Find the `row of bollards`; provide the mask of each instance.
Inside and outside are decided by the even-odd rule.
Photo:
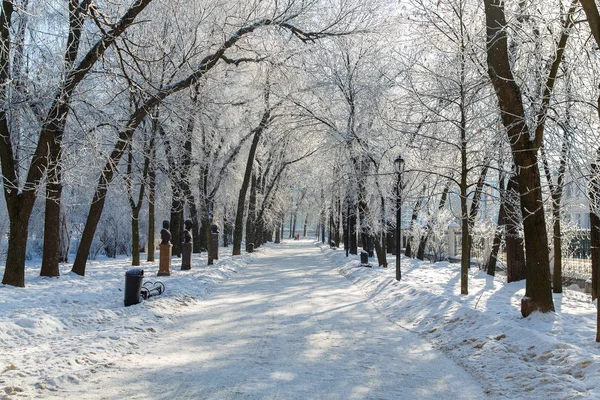
[[[141,299],[145,300],[151,297],[162,294],[166,287],[160,282],[147,282],[142,285],[144,271],[138,268],[126,271],[124,302],[125,306],[135,305],[140,303]],[[171,272],[172,246],[171,242],[170,224],[168,220],[163,220],[163,227],[160,232],[161,238],[161,242],[159,246],[159,268],[157,276],[170,276]],[[182,244],[182,259],[181,270],[190,270],[192,265],[191,259],[192,255],[192,221],[188,219],[184,221],[185,228],[183,236],[184,240]],[[218,257],[219,232],[218,225],[214,224],[211,227],[211,240],[208,251],[208,259],[207,264],[211,266]]]
[[[164,220],[161,232],[161,242],[159,246],[160,253],[159,260],[159,267],[158,276],[171,276],[171,271],[172,245],[170,241],[171,235],[169,230],[170,224],[168,220]],[[192,220],[188,219],[184,221],[185,228],[183,236],[184,240],[182,244],[182,259],[181,270],[190,270],[192,265],[191,261],[192,255]],[[219,228],[217,224],[211,224],[211,240],[209,244],[207,265],[213,265],[214,260],[218,260]]]

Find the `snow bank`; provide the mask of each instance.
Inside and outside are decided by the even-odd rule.
[[[402,281],[395,281],[395,257],[389,259],[389,268],[365,268],[360,266],[356,256],[351,260],[346,258],[344,252],[323,247],[323,251],[341,274],[350,280],[391,320],[403,328],[419,333],[469,371],[481,383],[492,398],[561,399],[600,398],[600,345],[595,342],[596,308],[589,295],[570,290],[553,296],[557,313],[535,313],[525,320],[520,313],[520,301],[524,294],[524,282],[506,283],[505,277],[492,277],[473,267],[469,273],[469,295],[460,296],[460,268],[459,264],[421,262],[417,260],[402,259]]]
[[[42,397],[45,391],[58,391],[62,384],[68,382],[76,383],[89,379],[98,371],[111,368],[114,361],[153,343],[156,336],[168,334],[169,326],[182,308],[201,301],[209,295],[213,287],[228,278],[248,262],[248,256],[236,257],[225,255],[212,266],[208,266],[195,254],[191,271],[180,271],[179,259],[173,258],[172,276],[157,278],[158,263],[142,263],[145,281],[162,281],[166,287],[165,293],[129,307],[123,306],[125,273],[131,267],[129,259],[89,261],[84,278],[70,272],[71,265],[61,265],[61,278],[39,277],[39,261],[26,267],[26,288],[0,286],[0,391],[0,398],[7,396],[30,397],[35,394]]]

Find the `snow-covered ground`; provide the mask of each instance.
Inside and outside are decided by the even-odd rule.
[[[297,274],[303,264],[307,273],[288,282],[303,282],[302,291],[317,284],[318,294],[309,294],[310,304],[332,312],[338,308],[323,302],[329,292],[336,303],[347,297],[337,285],[329,289],[321,278],[315,279],[317,268],[332,286],[348,277],[359,297],[365,297],[394,324],[398,338],[417,334],[466,370],[491,398],[556,399],[600,398],[600,346],[594,342],[596,308],[589,295],[569,290],[555,297],[556,314],[534,314],[525,320],[519,314],[519,304],[524,292],[524,283],[508,284],[472,268],[468,296],[460,296],[459,266],[445,263],[433,264],[404,260],[402,282],[395,282],[393,262],[387,269],[361,267],[355,257],[347,260],[342,250],[316,249],[312,243],[303,241],[263,247],[257,253],[234,258],[226,254],[213,266],[205,266],[205,258],[194,260],[192,271],[180,271],[175,258],[172,277],[157,278],[166,284],[166,293],[131,307],[123,307],[124,273],[130,268],[128,259],[89,262],[86,278],[71,274],[66,264],[60,278],[38,278],[39,264],[33,263],[27,269],[26,288],[0,286],[0,398],[81,398],[81,393],[93,398],[135,397],[127,390],[127,382],[145,379],[160,381],[161,374],[151,367],[170,366],[169,378],[180,376],[185,380],[196,375],[208,376],[217,385],[221,375],[229,380],[244,379],[225,392],[229,398],[302,398],[289,395],[290,390],[307,390],[308,398],[336,398],[303,386],[295,387],[293,377],[320,380],[336,376],[325,368],[340,368],[362,391],[348,391],[346,398],[397,398],[396,389],[385,386],[391,376],[398,383],[407,376],[394,375],[389,355],[372,353],[385,339],[366,330],[347,348],[338,345],[332,329],[334,321],[325,320],[322,313],[311,315],[311,309],[281,307],[262,319],[246,314],[225,317],[208,307],[220,308],[219,301],[259,301],[252,297],[235,300],[234,294],[248,296],[260,293],[270,305],[300,294],[300,286],[275,287],[260,279],[257,287],[249,285],[265,259]],[[210,359],[222,369],[206,371],[206,363],[186,364],[186,368],[174,368],[182,354],[169,361],[164,352],[183,352],[177,345],[178,338],[196,346],[201,345],[204,326],[216,344],[222,334],[231,340],[225,350],[242,349],[231,354],[235,362],[209,351],[193,355],[197,359]],[[286,348],[296,345],[280,319],[311,339],[312,349],[303,348],[310,360],[298,359],[296,369],[290,372],[285,357],[299,357],[298,353]],[[256,354],[258,368],[269,377],[262,380],[239,368],[241,361]],[[318,258],[313,264],[298,260],[281,250],[296,246]],[[468,379],[453,373],[467,396],[477,393]],[[156,281],[157,263],[143,264],[146,280]],[[344,327],[364,318],[355,312],[334,322]],[[139,398],[168,398],[157,384],[157,391],[141,393]],[[358,385],[354,363],[363,367],[364,377],[372,383]],[[215,385],[213,395],[190,392],[188,398],[222,398]],[[368,358],[358,360],[351,350],[362,351],[361,341],[367,342]],[[363,315],[367,322],[387,331],[387,326],[372,315]],[[431,392],[406,392],[407,398],[429,398],[436,389]],[[319,387],[324,391],[337,387],[348,389],[341,383],[331,381]],[[280,354],[271,353],[265,348],[271,341],[281,345]],[[245,324],[248,337],[235,333],[237,323]],[[322,355],[326,345],[335,357],[325,360]],[[266,397],[267,383],[281,382]],[[310,332],[312,317],[320,331]],[[244,284],[244,292],[233,291]],[[196,318],[206,318],[202,326]],[[419,352],[427,347],[419,343]],[[213,342],[203,344],[209,349]]]
[[[535,313],[524,319],[520,313],[520,302],[525,293],[524,282],[506,283],[505,276],[492,277],[472,267],[469,274],[469,296],[460,295],[460,265],[445,262],[433,263],[403,259],[401,282],[395,282],[395,258],[389,258],[389,268],[364,268],[355,261],[346,259],[344,252],[323,247],[332,265],[338,266],[338,271],[352,281],[386,316],[400,325],[420,334],[464,367],[481,383],[492,398],[561,399],[600,398],[600,344],[595,342],[596,307],[589,294],[567,289],[561,294],[554,294],[555,313]]]
[[[39,262],[32,262],[26,268],[26,288],[18,288],[4,285],[0,286],[0,398],[29,398],[36,396],[43,398],[53,393],[57,395],[66,384],[82,384],[95,374],[113,367],[116,360],[152,345],[159,331],[176,324],[182,309],[201,302],[209,296],[213,287],[229,277],[247,262],[247,255],[236,258],[226,255],[213,266],[206,266],[206,258],[194,258],[192,271],[180,271],[180,259],[173,258],[173,274],[169,277],[157,277],[158,263],[142,262],[146,282],[162,281],[166,286],[166,293],[134,306],[124,307],[124,294],[125,272],[131,268],[131,259],[123,258],[88,262],[85,278],[71,273],[71,265],[62,265],[60,278],[39,277]]]

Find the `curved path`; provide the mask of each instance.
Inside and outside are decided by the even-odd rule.
[[[376,310],[350,282],[335,272],[310,242],[286,242],[258,257],[246,268],[215,289],[210,298],[192,307],[178,326],[186,327],[184,331],[172,332],[155,343],[147,354],[132,355],[118,363],[116,371],[103,378],[101,386],[85,393],[66,392],[70,398],[197,399],[480,399],[485,397],[482,390],[466,372],[418,336],[392,323]]]

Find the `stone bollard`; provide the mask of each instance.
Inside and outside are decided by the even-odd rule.
[[[172,247],[172,243],[166,244],[160,244],[159,270],[157,274],[159,276],[171,276],[171,265]]]
[[[185,242],[183,243],[182,244],[182,259],[181,270],[190,270],[191,268],[192,245],[192,243],[190,242]]]
[[[161,243],[159,247],[160,251],[159,262],[159,267],[158,276],[171,276],[171,266],[172,244],[170,243],[171,235],[169,230],[170,224],[168,220],[163,220],[163,227],[161,231]]]
[[[182,259],[181,270],[191,270],[192,242],[192,237],[191,233],[192,225],[192,220],[188,219],[184,221],[185,228],[183,236],[185,241],[182,244]]]
[[[214,260],[218,260],[219,258],[218,252],[219,244],[219,228],[217,224],[212,224],[211,229],[210,240],[208,252],[208,259],[207,264],[212,266]]]

